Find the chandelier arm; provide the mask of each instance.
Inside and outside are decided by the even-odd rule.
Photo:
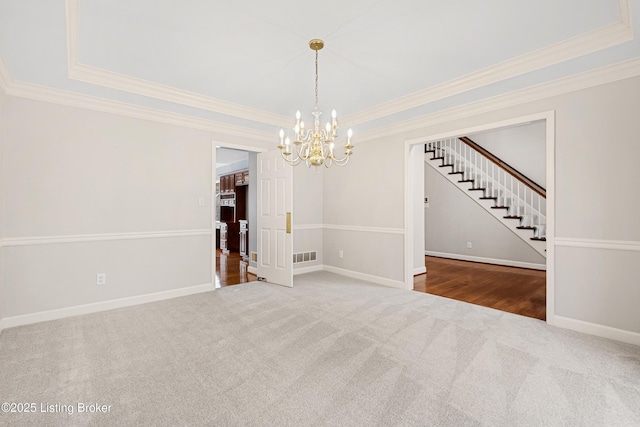
[[[283,153],[285,152],[281,152],[282,158],[289,164],[293,166],[297,166],[301,161],[301,158],[299,157],[295,159],[290,159]]]
[[[350,158],[350,156],[346,156],[345,158],[341,159],[333,159],[333,163],[334,163],[338,166],[343,166],[347,164]]]

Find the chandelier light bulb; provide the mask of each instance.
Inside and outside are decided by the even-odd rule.
[[[296,114],[296,118],[298,121],[301,117],[301,114],[299,110],[297,110]]]
[[[333,109],[331,115],[333,119],[336,119],[337,114],[335,109]]]

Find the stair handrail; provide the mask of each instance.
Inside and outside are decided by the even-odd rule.
[[[525,175],[502,160],[466,136],[457,138],[480,153],[499,167],[520,181],[525,185],[542,197],[546,199],[546,189],[533,181]]]

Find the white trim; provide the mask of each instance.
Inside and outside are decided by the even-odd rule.
[[[99,312],[138,305],[200,293],[212,291],[214,287],[210,284],[204,284],[195,286],[170,290],[148,294],[105,301],[70,307],[28,314],[4,318],[3,320],[5,328],[9,328],[24,325],[60,319],[75,316]]]
[[[547,322],[554,326],[568,329],[583,333],[597,336],[640,346],[640,333],[620,329],[566,317],[556,315],[553,322]]]
[[[140,95],[223,114],[279,127],[288,127],[291,119],[282,115],[218,99],[133,77],[79,63],[79,0],[65,0],[67,32],[67,55],[68,77],[72,79]]]
[[[249,265],[248,267],[247,265],[247,272],[257,276],[257,268]]]
[[[430,127],[443,123],[452,122],[468,117],[515,106],[572,92],[637,76],[640,75],[640,57],[596,69],[527,88],[447,109],[366,132],[358,135],[358,143],[369,141]]]
[[[165,111],[87,95],[16,81],[12,78],[2,56],[0,56],[0,87],[7,95],[17,97],[90,110],[177,126],[206,131],[219,134],[217,140],[225,140],[231,138],[246,140],[247,143],[236,144],[225,142],[225,146],[259,152],[269,150],[272,144],[273,137],[271,133],[241,126],[199,118],[187,115]],[[216,145],[223,145],[221,142]]]
[[[629,0],[617,0],[620,20],[615,23],[542,48],[414,93],[406,95],[358,112],[345,118],[352,126],[394,114],[422,105],[475,89],[610,47],[634,39],[631,25]],[[79,0],[66,0],[68,67],[69,78],[155,98],[281,127],[287,127],[289,121],[285,116],[213,98],[144,80],[85,65],[79,63]]]
[[[404,230],[399,228],[377,227],[360,226],[348,225],[326,224],[301,224],[292,226],[294,230],[312,230],[316,229],[335,230],[350,231],[365,232],[374,233],[397,234],[404,234]]]
[[[425,255],[443,258],[475,262],[498,265],[539,270],[546,270],[547,266],[544,264],[531,263],[511,260],[497,259],[475,256],[471,256],[459,254],[446,253],[431,251],[425,251]]]
[[[426,273],[427,271],[426,267],[416,267],[418,268],[414,268],[413,274],[414,276]]]
[[[274,137],[270,133],[240,126],[195,117],[106,99],[20,82],[12,82],[5,91],[8,95],[91,110],[167,124],[222,134],[217,139],[222,139],[226,136],[249,139],[253,143],[260,142],[271,143]],[[252,149],[256,151],[266,149],[261,144]]]
[[[0,333],[1,335],[4,329],[5,329],[4,324],[4,319],[0,319]]]
[[[353,126],[391,115],[458,94],[469,91],[537,70],[629,41],[633,39],[630,17],[630,8],[628,0],[618,0],[618,5],[620,21],[534,51],[476,71],[452,80],[415,92],[358,112],[348,116],[343,120]]]
[[[323,229],[325,225],[321,224],[301,224],[297,225],[295,224],[294,223],[293,228],[294,231],[298,230],[306,230]]]
[[[318,271],[323,271],[325,267],[321,264],[317,265],[316,265],[305,267],[296,267],[294,264],[293,273],[294,276]]]
[[[546,281],[546,320],[548,324],[554,322],[556,309],[555,302],[555,211],[556,199],[555,176],[556,172],[555,161],[556,132],[555,115],[555,109],[546,113],[545,124],[546,122],[546,154],[546,217],[546,226],[545,233],[547,244],[546,264],[547,268]]]
[[[404,234],[404,229],[398,228],[376,227],[346,225],[324,224],[322,228],[329,230],[357,231],[360,232],[380,233],[393,234]]]
[[[640,241],[609,240],[576,238],[556,238],[555,241],[556,246],[573,247],[603,249],[626,251],[640,251]]]
[[[212,229],[199,229],[195,230],[186,230],[166,231],[144,232],[118,233],[90,234],[80,235],[52,236],[28,237],[5,238],[2,242],[2,247],[42,245],[51,244],[72,243],[93,242],[102,241],[125,240],[160,238],[189,237],[192,236],[207,236],[212,234]]]
[[[211,267],[211,282],[215,289],[216,279],[216,257],[216,231],[217,226],[216,221],[216,180],[217,176],[216,163],[216,154],[217,156],[216,148],[217,142],[213,140],[211,142],[211,177],[209,182],[210,188],[210,215],[209,222],[212,226],[210,243],[211,251],[210,255]]]
[[[333,273],[349,277],[365,281],[390,287],[401,289],[405,289],[404,282],[381,277],[354,271],[328,265],[324,265],[323,270]]]

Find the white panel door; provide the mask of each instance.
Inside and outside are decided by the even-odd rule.
[[[257,223],[257,237],[258,259],[257,276],[271,283],[293,287],[293,271],[292,248],[293,242],[291,230],[292,193],[293,187],[292,182],[293,168],[283,160],[279,150],[274,150],[269,152],[258,154],[257,193],[258,202]]]

